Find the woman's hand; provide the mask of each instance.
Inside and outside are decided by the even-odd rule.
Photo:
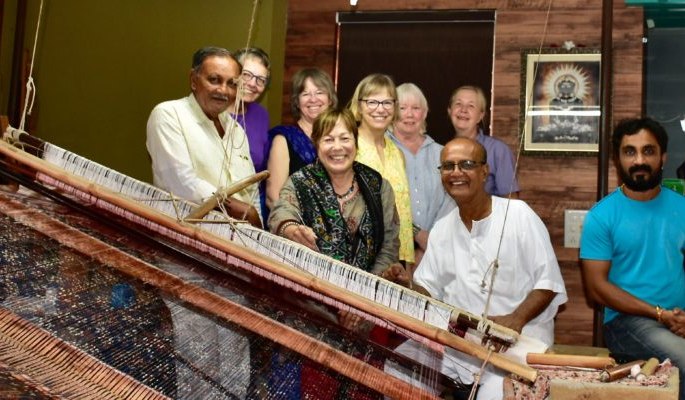
[[[294,224],[287,227],[283,231],[283,236],[291,240],[299,243],[315,251],[319,251],[316,241],[317,237],[311,228],[304,225],[298,224]]]
[[[394,263],[382,272],[380,276],[385,279],[398,284],[405,287],[411,288],[411,278],[410,274],[402,265],[398,263]]]

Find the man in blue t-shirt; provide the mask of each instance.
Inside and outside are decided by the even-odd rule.
[[[623,184],[593,207],[586,217],[581,238],[580,253],[584,282],[588,296],[597,303],[606,306],[604,325],[606,343],[610,350],[637,359],[657,358],[662,361],[669,357],[680,369],[680,386],[681,400],[685,394],[685,310],[685,197],[661,185],[663,166],[666,160],[668,137],[663,127],[649,118],[625,120],[615,128],[612,139],[614,162]]]

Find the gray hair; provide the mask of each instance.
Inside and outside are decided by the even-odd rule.
[[[246,59],[251,58],[257,59],[270,73],[270,59],[267,53],[261,49],[254,47],[249,48],[243,48],[236,51],[234,55],[238,62],[242,65]]]
[[[207,46],[199,49],[193,54],[192,63],[192,68],[193,72],[198,72],[200,69],[205,59],[213,56],[224,57],[237,61],[230,51],[224,48],[211,46]]]
[[[427,115],[429,109],[427,99],[419,87],[413,83],[404,83],[396,87],[398,103],[402,102],[403,98],[407,97],[412,96],[419,100],[420,105],[425,110]],[[424,133],[427,131],[427,127],[426,118],[424,116],[421,126],[421,132]]]

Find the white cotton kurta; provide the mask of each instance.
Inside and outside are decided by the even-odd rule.
[[[226,112],[220,114],[219,118],[226,133],[223,138],[220,137],[212,121],[205,115],[192,93],[188,97],[159,104],[152,111],[147,124],[147,148],[152,160],[153,184],[178,196],[200,204],[209,197],[219,188],[225,187],[255,173],[250,154],[246,134],[240,125]],[[257,185],[253,185],[233,196],[260,209]]]
[[[436,223],[430,233],[427,250],[414,276],[415,282],[428,290],[432,297],[479,315],[483,313],[493,270],[492,263],[496,258],[503,223],[505,227],[499,255],[499,267],[496,273],[493,293],[488,314],[494,316],[509,314],[535,289],[551,290],[557,294],[549,306],[523,328],[522,334],[542,341],[548,346],[554,342],[554,318],[560,305],[567,301],[565,286],[545,225],[525,202],[518,200],[511,200],[505,225],[504,220],[508,200],[492,196],[492,213],[482,220],[473,222],[470,233],[461,220],[458,209],[454,209]],[[437,367],[445,374],[467,383],[473,382],[473,374],[479,370],[482,361],[448,349]],[[477,399],[498,399],[502,397],[502,373],[485,373],[481,380],[482,385]],[[436,362],[435,355],[413,342],[406,342],[397,350],[418,360],[423,358],[428,364]]]

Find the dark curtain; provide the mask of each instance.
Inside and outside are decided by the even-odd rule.
[[[433,12],[378,12],[338,13],[338,47],[336,65],[336,84],[341,104],[347,104],[358,82],[368,74],[379,72],[389,74],[397,85],[407,82],[413,82],[421,88],[428,100],[430,110],[427,118],[428,132],[435,140],[443,144],[455,135],[446,111],[452,91],[461,85],[470,84],[482,87],[490,103],[492,82],[494,30],[494,11],[437,11]]]

